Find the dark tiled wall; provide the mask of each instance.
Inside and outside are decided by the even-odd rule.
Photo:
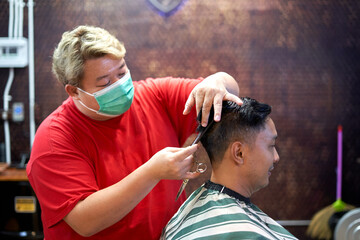
[[[34,10],[35,25],[36,121],[37,125],[68,96],[51,74],[51,54],[63,32],[81,24],[96,25],[106,28],[124,42],[127,49],[127,62],[135,80],[169,75],[188,77],[206,76],[217,71],[226,71],[237,79],[241,88],[241,95],[250,96],[273,106],[273,117],[279,133],[278,148],[281,159],[274,171],[269,186],[254,195],[253,201],[272,217],[282,220],[299,220],[310,219],[315,212],[335,201],[336,188],[337,124],[344,125],[343,201],[360,206],[360,139],[359,55],[360,35],[359,14],[360,6],[357,0],[306,0],[300,1],[278,0],[209,1],[205,0],[187,0],[170,18],[159,15],[146,0],[121,1],[103,0],[37,0]],[[28,115],[23,123],[11,123],[13,161],[18,161],[21,153],[29,151]],[[11,92],[14,101],[28,102],[28,72],[26,68],[15,70],[16,77]],[[0,1],[0,36],[7,37],[8,1]],[[8,69],[0,69],[0,88],[2,92],[8,75]],[[190,192],[209,176],[209,172],[200,179],[191,183],[188,190]],[[296,234],[303,240],[304,229],[295,229]],[[198,157],[207,160],[204,152],[199,152]],[[27,21],[24,25],[27,37]],[[3,130],[0,135],[3,140]]]

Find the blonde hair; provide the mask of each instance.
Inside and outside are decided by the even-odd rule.
[[[53,54],[52,71],[58,80],[64,85],[69,84],[78,87],[83,76],[84,66],[86,60],[102,57],[109,54],[116,58],[120,59],[125,56],[126,50],[123,44],[107,31],[99,27],[87,26],[77,26],[74,30],[66,32],[62,35],[62,38],[58,45],[55,49]]]

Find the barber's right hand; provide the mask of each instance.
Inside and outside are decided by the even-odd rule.
[[[197,177],[201,174],[196,172],[190,172],[194,162],[193,153],[195,153],[198,148],[197,144],[191,146],[183,148],[168,147],[161,150],[154,155],[147,163],[149,169],[155,178],[159,180],[164,179],[192,179]]]

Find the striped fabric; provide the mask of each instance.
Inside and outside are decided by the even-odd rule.
[[[168,223],[163,232],[161,239],[174,239],[178,240],[193,239],[219,240],[228,239],[284,239],[288,240],[297,239],[285,229],[268,216],[252,203],[246,203],[228,195],[215,190],[208,189],[202,186],[191,194],[184,204],[180,207],[178,211]]]

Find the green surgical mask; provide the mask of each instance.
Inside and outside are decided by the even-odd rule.
[[[80,103],[86,108],[100,115],[109,116],[118,116],[122,114],[128,110],[131,106],[134,95],[134,87],[132,81],[131,75],[129,70],[125,75],[125,76],[109,86],[96,92],[92,94],[85,91],[80,88],[77,88],[81,91],[95,98],[100,107],[101,108],[97,111],[87,106],[79,100]]]

